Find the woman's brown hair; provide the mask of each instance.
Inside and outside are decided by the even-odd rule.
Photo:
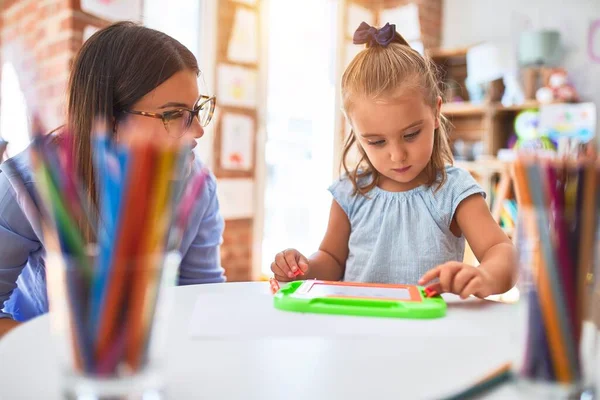
[[[360,52],[350,63],[343,74],[341,86],[343,110],[348,121],[354,99],[358,98],[377,99],[392,95],[400,88],[419,88],[423,93],[425,102],[436,111],[438,98],[442,96],[436,68],[429,57],[423,56],[411,47],[401,35],[395,32],[390,44],[383,46],[374,42],[367,43],[367,48]],[[378,185],[380,175],[370,162],[364,150],[357,141],[353,130],[344,141],[341,166],[354,186],[354,193],[364,195]],[[447,120],[440,114],[440,126],[435,129],[432,157],[426,168],[427,184],[432,185],[437,182],[440,188],[446,181],[445,165],[453,163],[453,159],[447,135]],[[349,153],[355,144],[359,154],[358,164],[349,169],[348,163]]]
[[[118,121],[123,111],[130,109],[137,101],[178,72],[184,70],[189,70],[200,73],[197,61],[192,52],[175,39],[161,32],[130,22],[118,22],[99,31],[90,37],[84,44],[74,60],[69,80],[68,93],[67,124],[69,132],[74,136],[73,149],[75,160],[75,166],[89,199],[94,205],[98,204],[95,178],[91,150],[91,134],[96,118],[102,116],[111,126]],[[89,240],[91,232],[84,232]]]

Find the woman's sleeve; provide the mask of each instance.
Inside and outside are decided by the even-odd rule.
[[[34,233],[26,217],[19,206],[14,189],[7,179],[6,174],[0,171],[0,318],[13,318],[10,314],[2,312],[5,303],[10,297],[13,291],[17,286],[16,282],[29,257],[29,254],[37,250],[41,245]]]
[[[216,180],[211,173],[207,179],[205,193],[200,201],[201,207],[200,213],[201,220],[198,231],[189,247],[184,255],[181,263],[178,284],[183,285],[224,282],[226,279],[224,274],[224,270],[221,265],[220,250],[224,228],[224,221],[221,215],[216,190]]]

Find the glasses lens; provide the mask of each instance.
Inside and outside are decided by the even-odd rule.
[[[176,137],[180,137],[184,135],[190,128],[192,124],[193,120],[193,116],[191,112],[187,110],[179,110],[169,114],[167,118],[168,122],[167,126],[168,126],[169,135]]]
[[[214,112],[215,104],[215,100],[216,99],[212,98],[204,101],[200,107],[198,117],[200,122],[203,127],[207,126],[211,120]]]

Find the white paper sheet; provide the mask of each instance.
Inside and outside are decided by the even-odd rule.
[[[378,299],[411,300],[411,295],[408,288],[368,286],[343,285],[324,283],[315,283],[315,281],[307,280],[296,290],[295,294],[309,298],[318,297],[353,297]]]
[[[257,15],[254,11],[240,7],[236,8],[232,32],[228,46],[228,59],[233,62],[250,63],[256,63],[258,60],[258,43],[257,20]]]
[[[233,179],[227,179],[223,178],[218,180],[217,189],[217,195],[220,207],[220,212],[225,220],[232,219],[252,218],[254,215],[254,183],[252,179],[239,178]]]
[[[257,104],[257,74],[255,70],[247,68],[225,64],[218,65],[218,79],[217,97],[219,105],[248,108],[254,108]]]
[[[251,170],[253,159],[254,120],[250,117],[245,115],[229,113],[225,113],[222,117],[221,126],[221,148],[220,163],[223,168],[231,170]]]

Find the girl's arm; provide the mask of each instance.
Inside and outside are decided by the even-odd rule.
[[[420,279],[419,284],[425,284],[438,277],[440,282],[434,285],[433,289],[439,292],[449,292],[458,294],[463,298],[473,295],[483,298],[493,294],[501,294],[511,289],[514,285],[516,279],[517,263],[517,256],[515,247],[493,218],[483,197],[479,195],[471,195],[462,201],[457,208],[451,226],[451,232],[457,236],[463,234],[480,263],[478,268],[458,262],[448,262],[429,271]]]
[[[318,251],[309,257],[309,268],[308,273],[302,278],[307,279],[317,278],[316,279],[337,281],[343,278],[345,269],[345,265],[348,255],[348,245],[350,233],[350,223],[346,214],[337,202],[333,199],[327,229]]]
[[[336,281],[342,279],[344,274],[346,260],[348,256],[348,244],[350,233],[350,223],[346,214],[337,202],[333,200],[330,212],[329,220],[326,233],[317,252],[312,255],[307,259],[295,249],[291,249],[285,250],[277,254],[271,268],[275,275],[276,279],[286,282],[295,279],[315,279]],[[299,269],[305,274],[295,277],[293,272]]]
[[[478,195],[474,195],[463,200],[457,208],[455,215],[456,223],[464,235],[468,243],[480,263],[479,269],[489,273],[492,279],[490,290],[495,294],[503,293],[511,289],[515,284],[517,272],[517,253],[515,247],[511,241],[493,218],[483,197]]]

